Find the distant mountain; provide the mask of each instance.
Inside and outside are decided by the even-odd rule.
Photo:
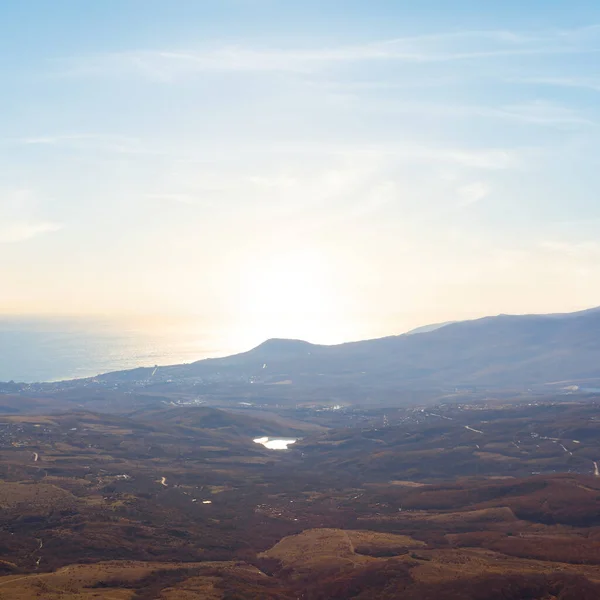
[[[422,326],[411,330],[405,333],[405,335],[411,335],[431,332],[453,323],[456,323],[456,321],[449,321],[447,322],[439,323]]]
[[[600,378],[600,308],[575,313],[542,315],[503,315],[440,325],[433,330],[343,344],[331,346],[317,345],[297,340],[269,340],[247,352],[224,358],[204,360],[190,364],[159,368],[155,373],[153,369],[138,369],[107,374],[100,377],[101,381],[177,381],[186,380],[208,383],[230,382],[260,384],[283,383],[324,388],[346,384],[370,387],[416,389],[444,386],[526,386],[556,382],[575,382]]]

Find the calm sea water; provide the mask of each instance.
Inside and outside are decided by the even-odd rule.
[[[0,318],[0,381],[39,382],[92,376],[101,373],[143,366],[165,365],[191,362],[204,358],[229,354],[235,349],[223,347],[219,334],[195,324],[189,327],[148,327],[107,320],[25,318]]]

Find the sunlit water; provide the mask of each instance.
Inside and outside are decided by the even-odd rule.
[[[195,324],[189,327],[147,327],[105,320],[22,318],[0,318],[0,381],[39,382],[94,376],[101,373],[144,366],[164,365],[186,363],[204,358],[227,355],[240,349],[224,347],[228,339],[213,328]]]
[[[262,444],[267,448],[273,450],[287,450],[288,446],[296,442],[298,440],[287,438],[288,439],[276,438],[263,437],[252,440],[256,443]]]

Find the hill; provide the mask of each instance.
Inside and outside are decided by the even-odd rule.
[[[447,324],[434,330],[329,346],[311,344],[300,340],[269,340],[247,352],[224,358],[203,360],[190,364],[150,369],[143,368],[102,375],[96,380],[105,383],[123,383],[142,382],[146,385],[187,381],[203,384],[282,384],[328,388],[345,385],[379,388],[419,389],[448,386],[477,386],[518,387],[554,383],[583,383],[600,379],[600,310],[593,309],[576,313],[543,315],[503,315]]]
[[[275,414],[267,413],[250,415],[246,412],[237,413],[206,406],[184,406],[176,407],[153,408],[136,412],[135,416],[144,422],[153,423],[159,422],[163,425],[181,427],[187,430],[213,430],[223,434],[235,436],[255,437],[260,436],[299,436],[327,430],[323,427],[289,418],[283,418]]]

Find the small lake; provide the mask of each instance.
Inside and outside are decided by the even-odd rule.
[[[253,440],[256,444],[257,443],[261,444],[267,448],[273,450],[287,450],[289,445],[295,443],[298,439],[288,438],[279,438],[261,437]]]

